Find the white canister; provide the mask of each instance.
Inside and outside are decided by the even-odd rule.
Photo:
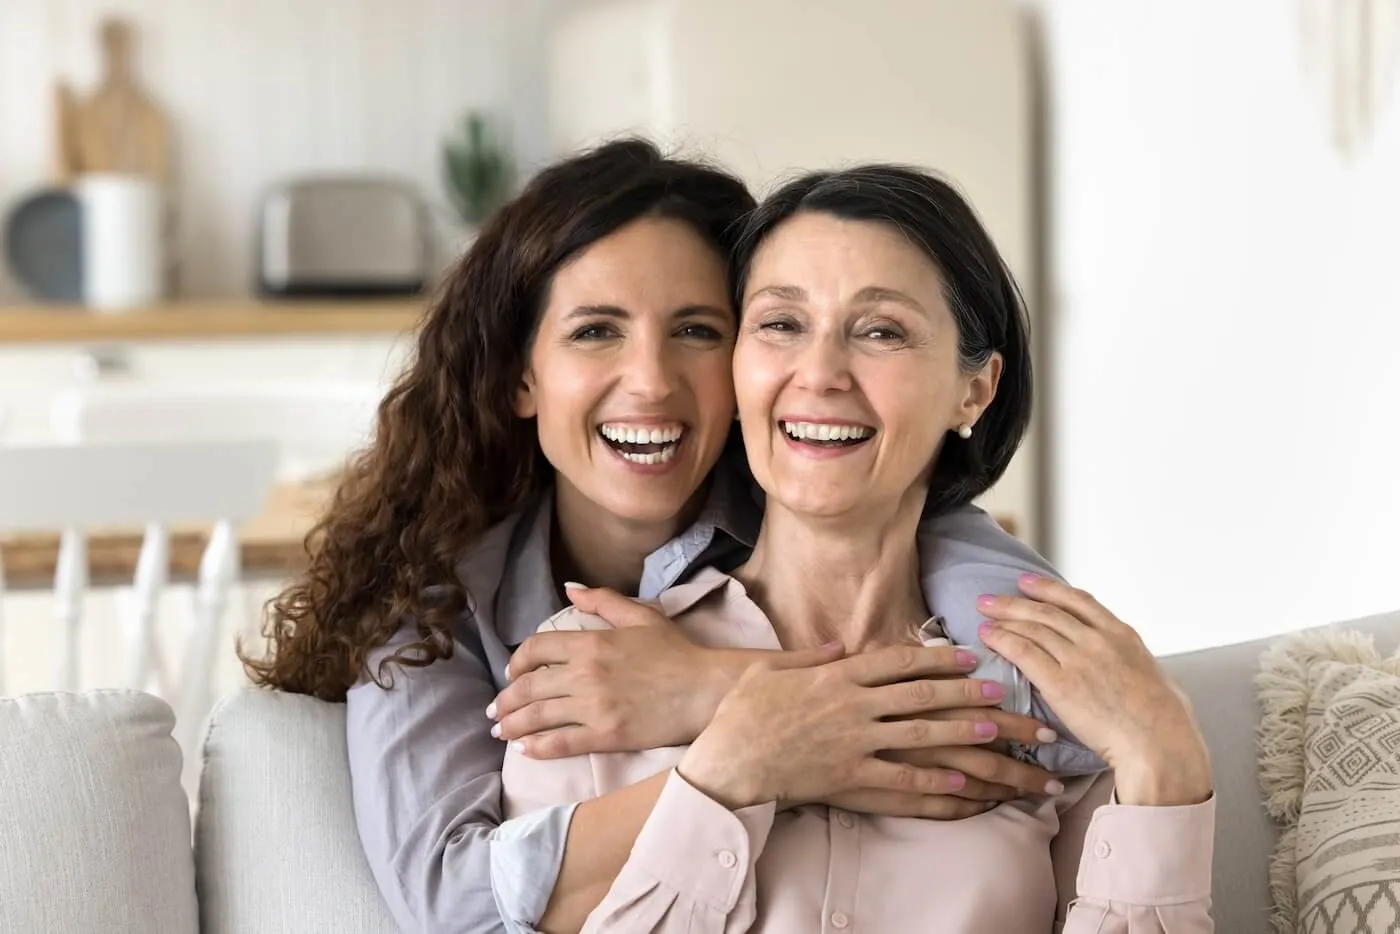
[[[159,303],[164,297],[166,273],[165,207],[163,189],[158,183],[144,177],[113,174],[83,175],[74,186],[82,209],[82,271],[84,304],[99,311],[119,311]]]

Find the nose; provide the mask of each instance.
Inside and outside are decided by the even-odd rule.
[[[642,401],[655,402],[665,400],[676,392],[679,380],[678,369],[668,355],[664,341],[647,339],[630,341],[626,354],[619,363],[622,368],[621,385],[628,394]]]
[[[799,387],[818,394],[832,392],[849,391],[853,385],[850,364],[850,348],[839,334],[825,334],[804,343],[795,362],[794,382]]]

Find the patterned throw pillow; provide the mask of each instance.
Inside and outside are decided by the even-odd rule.
[[[1400,932],[1400,657],[1382,658],[1369,638],[1356,633],[1321,630],[1286,638],[1264,655],[1257,680],[1262,714],[1259,731],[1261,780],[1269,813],[1285,826],[1270,869],[1275,929],[1282,934],[1359,934],[1363,932]]]

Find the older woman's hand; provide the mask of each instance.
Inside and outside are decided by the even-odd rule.
[[[1189,704],[1182,692],[1168,679],[1137,633],[1086,593],[1052,580],[1025,574],[1020,581],[1025,598],[988,596],[978,599],[979,610],[990,619],[981,629],[984,644],[1019,667],[1074,734],[1113,768],[1119,803],[1165,806],[1198,803],[1210,797],[1212,786],[1208,753]]]

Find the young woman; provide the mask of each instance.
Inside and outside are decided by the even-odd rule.
[[[347,735],[357,818],[367,858],[390,908],[405,930],[494,931],[510,925],[565,928],[623,862],[664,783],[643,781],[575,808],[551,808],[502,825],[500,774],[505,737],[563,725],[541,755],[688,743],[706,727],[722,697],[756,658],[786,668],[818,665],[840,654],[834,647],[777,652],[702,647],[637,605],[609,603],[614,593],[650,599],[704,567],[732,568],[748,558],[761,514],[735,430],[731,358],[737,326],[727,259],[752,200],[740,181],[706,166],[664,158],[648,143],[624,140],[547,168],[489,222],[448,281],[420,329],[416,357],[381,405],[375,440],[354,462],[316,536],[310,569],[273,606],[267,657],[247,660],[254,679],[265,685],[347,703]],[[929,604],[948,620],[976,628],[978,593],[1012,593],[1019,572],[1054,572],[963,498],[930,512],[921,525],[923,584]],[[846,799],[855,810],[962,818],[1024,790],[1044,791],[1051,774],[994,748],[932,746],[912,771],[873,779]],[[1054,738],[1036,719],[998,710],[1004,685],[965,679],[980,664],[977,654],[944,647],[876,653],[871,663],[893,677],[911,672],[957,679],[927,703],[932,716],[991,722],[999,739],[1032,746]],[[563,604],[566,580],[611,589],[591,593],[624,628],[570,640],[532,641],[532,659],[511,652]],[[509,661],[518,677],[498,706]]]
[[[805,932],[1199,934],[1213,930],[1209,912],[1214,803],[1208,756],[1191,713],[1135,634],[1087,595],[1029,574],[1020,583],[1028,598],[979,598],[987,644],[1021,664],[1066,722],[1114,767],[1113,776],[1073,778],[1056,794],[1028,796],[959,823],[852,814],[833,799],[894,773],[912,748],[979,741],[958,723],[923,720],[925,707],[949,682],[893,680],[873,662],[880,650],[928,643],[932,636],[921,578],[918,525],[930,505],[955,506],[977,495],[1004,470],[1026,424],[1024,319],[1012,278],[970,209],[951,187],[925,174],[900,167],[872,166],[804,177],[777,191],[748,221],[737,258],[742,312],[734,360],[738,405],[750,466],[768,501],[752,556],[729,574],[710,568],[659,595],[661,606],[692,639],[728,648],[799,649],[838,639],[850,657],[791,671],[757,666],[740,679],[692,745],[546,760],[508,751],[503,782],[510,814],[591,798],[660,774],[664,787],[627,858],[581,926],[587,932],[721,934]],[[545,624],[551,631],[608,625],[571,608]]]

